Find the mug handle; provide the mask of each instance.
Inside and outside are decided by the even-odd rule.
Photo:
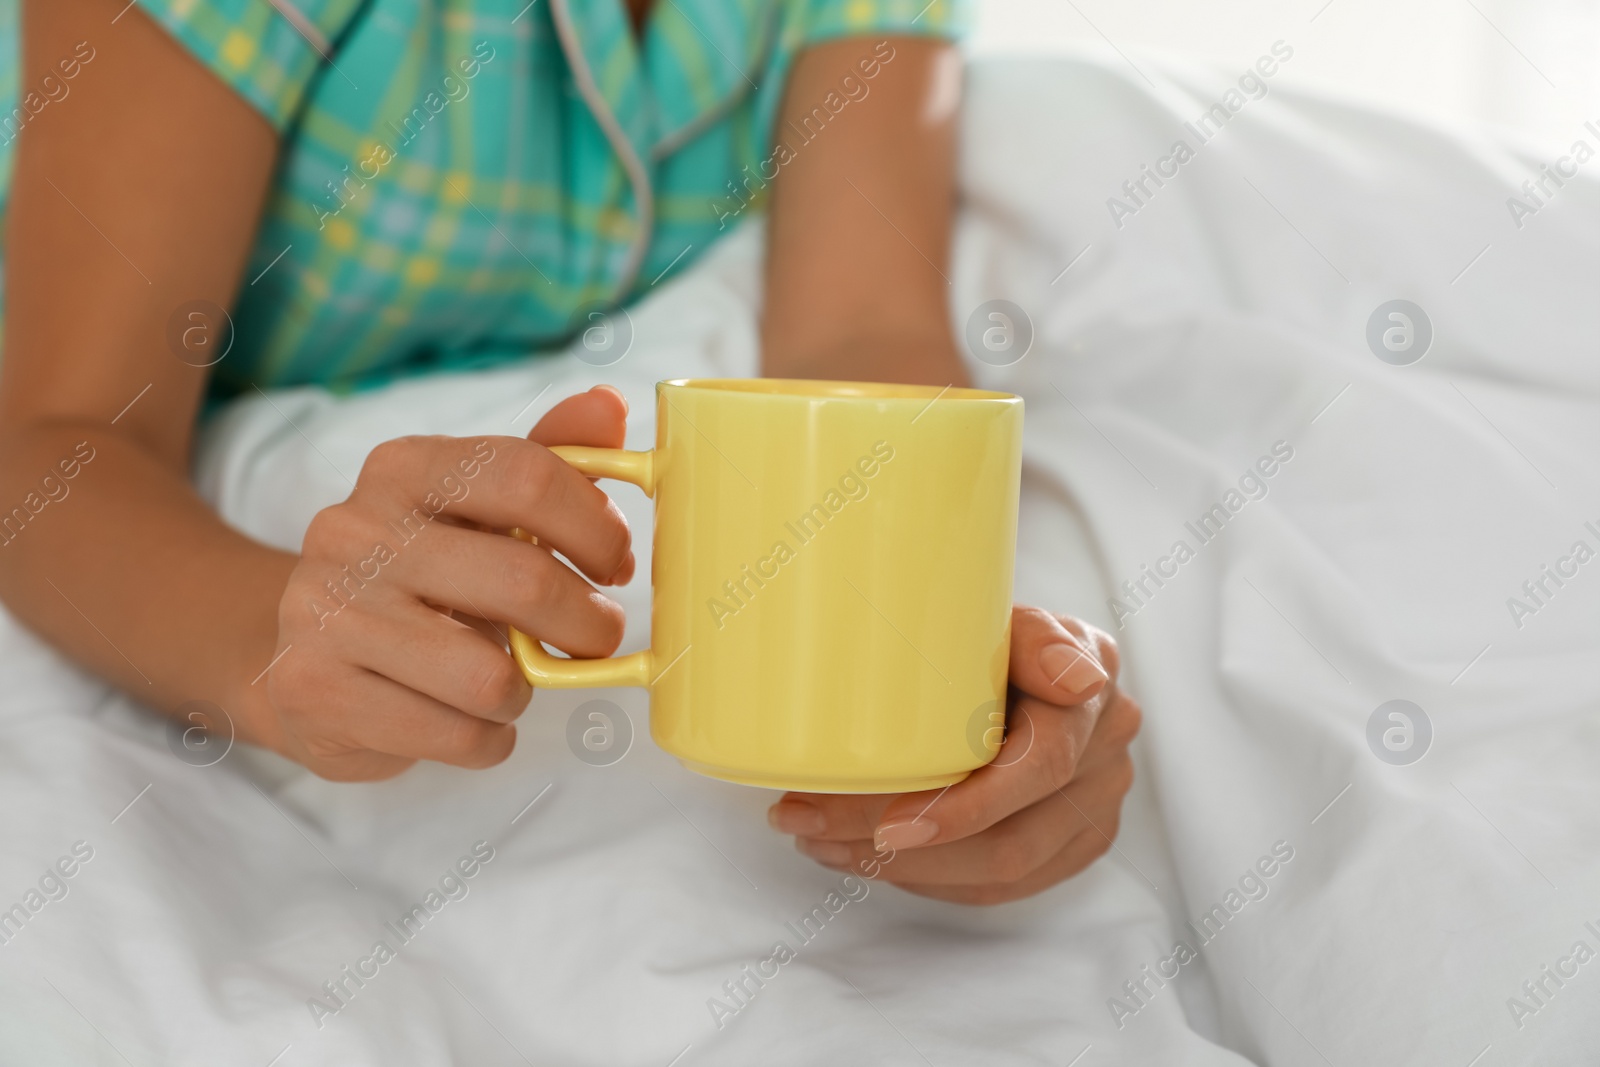
[[[595,659],[572,659],[555,657],[546,652],[539,641],[511,627],[508,633],[512,654],[531,686],[547,688],[601,688],[617,686],[648,687],[652,674],[652,653],[648,648],[626,656]],[[649,496],[654,496],[654,452],[578,446],[554,446],[550,450],[586,476],[618,479],[637,485]],[[510,534],[530,543],[537,543],[532,535],[520,529],[513,529]]]

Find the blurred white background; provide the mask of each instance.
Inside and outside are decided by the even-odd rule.
[[[1078,45],[1118,49],[1137,65],[1141,56],[1176,55],[1242,70],[1280,37],[1295,49],[1294,62],[1279,77],[1326,86],[1392,107],[1509,128],[1535,140],[1567,146],[1588,119],[1600,122],[1600,0],[1154,0],[976,0],[978,19],[971,42],[973,53],[1043,51]]]

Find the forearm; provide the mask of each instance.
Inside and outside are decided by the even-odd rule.
[[[275,652],[277,603],[294,560],[229,530],[195,494],[185,469],[208,372],[167,345],[165,329],[177,307],[200,299],[225,308],[239,286],[273,165],[277,135],[246,101],[210,74],[148,16],[113,0],[29,1],[23,10],[23,81],[35,85],[80,43],[96,42],[93,63],[74,83],[70,106],[52,111],[17,141],[6,219],[4,357],[0,364],[0,597],[18,618],[69,656],[151,706],[169,710],[189,700],[208,700],[225,708],[242,738],[272,745],[264,682],[250,687]]]
[[[965,385],[968,379],[951,332],[949,258],[955,197],[954,171],[960,59],[947,43],[906,37],[876,42],[858,37],[825,43],[803,52],[787,85],[775,150],[766,270],[767,296],[762,322],[763,372],[772,376],[900,381],[939,385]],[[801,143],[795,133],[828,97],[851,100],[815,137]]]
[[[225,708],[242,740],[274,746],[263,683],[250,685],[275,654],[278,602],[297,557],[265,547],[226,527],[180,474],[104,423],[48,421],[11,429],[0,442],[0,594],[12,614],[68,655],[144,703],[168,711],[189,700],[208,700]]]
[[[867,327],[838,335],[823,344],[807,349],[778,336],[763,340],[762,373],[767,377],[831,380],[896,382],[913,384],[966,386],[971,380],[947,330],[930,329],[920,333],[908,331],[877,332]]]

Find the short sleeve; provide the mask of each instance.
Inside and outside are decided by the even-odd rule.
[[[955,39],[966,33],[970,17],[967,0],[805,0],[802,33],[806,45],[841,37],[877,34],[928,36]]]
[[[366,0],[141,0],[140,7],[207,67],[282,131],[295,117],[313,81],[332,60],[338,42],[362,8]]]

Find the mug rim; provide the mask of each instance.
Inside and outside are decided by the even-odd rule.
[[[1020,403],[1022,398],[1012,393],[964,387],[854,381],[771,378],[682,378],[657,381],[657,390],[668,388],[722,394],[739,394],[764,397],[774,400],[831,401],[869,400],[874,401],[922,401],[931,403],[935,399]]]

